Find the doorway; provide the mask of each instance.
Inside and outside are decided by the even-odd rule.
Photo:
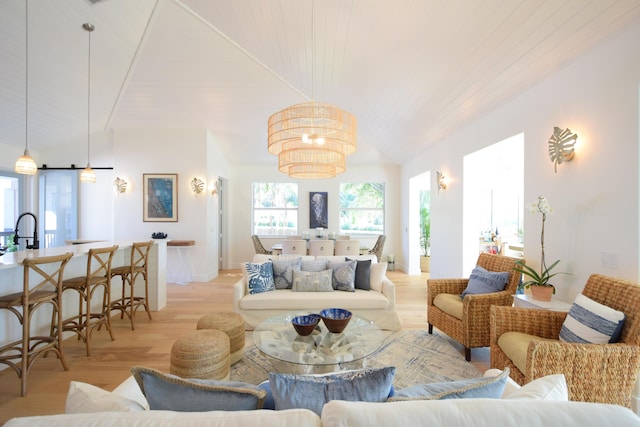
[[[431,172],[428,171],[420,175],[410,178],[409,183],[409,225],[408,229],[409,239],[407,274],[416,275],[421,273],[420,261],[423,254],[423,246],[421,222],[421,213],[423,213],[425,207],[430,213],[430,197],[425,195],[430,195]]]
[[[463,160],[464,187],[463,192],[463,262],[464,274],[469,274],[475,265],[479,252],[488,251],[504,253],[507,243],[522,242],[522,225],[524,174],[524,134],[521,133],[465,156]]]
[[[227,204],[226,197],[226,189],[227,183],[225,179],[218,177],[217,183],[218,209],[218,248],[217,252],[218,256],[218,271],[225,269],[226,264],[228,261],[223,254],[228,254],[228,243],[227,238],[228,234],[227,225],[228,222],[226,208]]]

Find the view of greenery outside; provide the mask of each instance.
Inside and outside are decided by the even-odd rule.
[[[342,183],[340,186],[340,192],[339,196],[340,202],[340,234],[355,235],[379,235],[384,234],[384,200],[385,187],[384,183]]]
[[[253,234],[262,236],[279,235],[294,235],[298,234],[298,183],[253,183]]]
[[[420,190],[420,236],[421,256],[430,256],[430,190]]]

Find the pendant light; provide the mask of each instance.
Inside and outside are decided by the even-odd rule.
[[[30,157],[28,149],[28,73],[28,68],[29,70],[28,61],[29,56],[28,49],[28,0],[25,0],[25,41],[26,51],[25,70],[26,68],[25,77],[25,147],[24,154],[17,159],[14,169],[17,174],[35,175],[37,171],[37,166],[34,160]]]
[[[345,158],[357,150],[357,122],[354,115],[332,104],[315,102],[315,20],[314,5],[312,1],[311,92],[311,101],[288,107],[270,116],[268,120],[268,150],[271,154],[278,155],[278,170],[295,179],[322,179],[331,178],[346,171]]]
[[[90,88],[91,80],[91,33],[95,28],[92,24],[86,23],[81,27],[89,33],[88,66],[88,88],[87,95],[88,93],[87,122],[87,166],[81,173],[80,178],[81,182],[96,183],[96,174],[90,166],[90,122],[91,100],[90,94],[91,92]]]

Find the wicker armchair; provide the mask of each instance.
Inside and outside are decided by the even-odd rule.
[[[626,318],[620,342],[615,344],[587,344],[562,342],[558,340],[560,330],[567,313],[546,310],[506,307],[493,307],[491,311],[491,367],[501,369],[510,367],[510,376],[521,385],[543,376],[560,373],[565,375],[569,391],[569,400],[608,403],[631,407],[631,393],[640,372],[640,286],[630,282],[601,275],[595,274],[590,276],[582,293],[593,300],[625,313]],[[519,332],[547,339],[546,341],[531,340],[527,346],[525,372],[520,371],[498,345],[498,339],[506,332]]]
[[[514,268],[518,259],[495,254],[481,253],[478,258],[477,265],[493,272],[510,272],[509,279],[503,291],[486,294],[477,294],[467,295],[458,303],[462,305],[462,317],[458,318],[446,312],[434,304],[434,300],[438,294],[448,294],[459,295],[465,290],[469,278],[449,279],[427,279],[427,300],[428,332],[432,335],[434,326],[447,335],[462,344],[465,350],[465,358],[468,362],[471,358],[471,348],[488,347],[490,343],[490,332],[489,323],[490,307],[494,305],[509,306],[513,304],[513,298],[521,276]],[[458,304],[454,299],[453,303]]]
[[[272,255],[272,251],[266,250],[263,246],[258,236],[256,235],[252,235],[252,239],[254,246],[256,254],[259,254]]]

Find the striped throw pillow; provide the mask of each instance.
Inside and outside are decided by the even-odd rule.
[[[620,338],[625,319],[625,314],[621,312],[601,304],[579,293],[570,309],[561,329],[559,339],[565,342],[584,343],[601,344],[617,342]]]

